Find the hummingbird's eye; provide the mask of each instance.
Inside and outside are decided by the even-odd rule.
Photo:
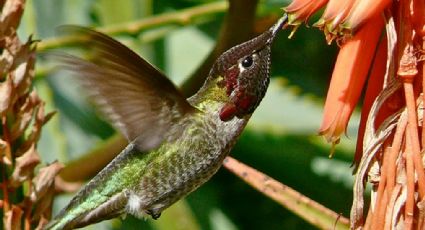
[[[251,55],[246,57],[245,57],[242,62],[241,64],[244,68],[248,68],[252,66],[253,63],[253,59]]]

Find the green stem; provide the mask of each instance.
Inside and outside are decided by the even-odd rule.
[[[136,21],[104,27],[97,28],[98,30],[110,35],[137,35],[142,31],[161,26],[170,25],[179,25],[181,26],[193,24],[201,18],[226,11],[228,7],[228,3],[225,1],[220,1],[202,5],[179,11],[166,13],[154,16]],[[77,44],[82,39],[74,36],[72,37],[64,37],[47,39],[39,43],[37,47],[38,52],[40,52],[51,49],[61,47],[69,46]]]

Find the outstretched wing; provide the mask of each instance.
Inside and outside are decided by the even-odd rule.
[[[76,35],[84,38],[80,46],[86,50],[91,57],[87,60],[66,54],[56,55],[65,68],[75,73],[89,96],[106,118],[130,141],[135,141],[139,150],[144,151],[157,147],[164,139],[166,131],[178,120],[187,113],[197,111],[186,100],[169,79],[153,66],[121,43],[102,33],[84,27],[74,26],[62,26],[57,29],[62,34]]]

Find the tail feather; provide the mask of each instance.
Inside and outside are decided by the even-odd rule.
[[[117,184],[117,180],[121,177],[114,174],[119,166],[126,163],[131,155],[137,153],[133,144],[130,144],[107,166],[86,185],[70,202],[44,229],[54,230],[65,229],[70,229],[78,227],[82,227],[90,224],[99,222],[102,220],[110,219],[124,214],[128,198],[126,194],[127,193],[126,186],[123,182]],[[129,175],[120,175],[124,177]]]
[[[127,203],[127,198],[123,193],[119,193],[97,207],[91,210],[84,210],[84,207],[77,207],[73,209],[65,209],[47,225],[44,229],[49,230],[70,229],[82,227],[92,224],[97,223],[101,221],[114,218],[123,215],[125,211],[125,207]]]

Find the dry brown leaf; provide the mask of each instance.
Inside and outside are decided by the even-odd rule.
[[[53,112],[48,113],[50,114],[44,115],[44,111],[45,110],[41,111],[43,114],[40,115],[40,109],[39,108],[44,106],[41,100],[38,96],[35,90],[33,90],[28,97],[25,97],[25,102],[20,106],[18,105],[17,111],[14,113],[18,115],[17,116],[16,120],[11,129],[11,141],[15,140],[24,133],[33,118],[35,121],[34,125],[36,125],[37,134],[34,138],[38,138],[41,130],[41,126],[45,124],[50,117],[55,113]],[[29,138],[29,144],[38,140]],[[29,146],[27,142],[23,147],[25,150],[25,146]],[[37,111],[37,114],[34,114],[34,111]]]
[[[11,78],[7,77],[6,77],[5,81],[0,83],[0,115],[4,115],[10,107],[12,94],[13,90],[13,86]]]
[[[33,126],[31,132],[31,133],[27,139],[27,141],[32,142],[37,142],[41,134],[41,129],[44,123],[44,104],[41,104],[36,108]]]
[[[13,56],[5,46],[8,44],[2,44],[2,46],[0,46],[3,50],[1,55],[0,58],[0,72],[1,76],[5,76],[9,71],[13,63]],[[5,39],[1,39],[0,37],[0,41],[1,41],[4,43],[6,42]]]
[[[25,78],[28,74],[29,68],[28,63],[29,55],[31,55],[27,52],[28,53],[24,55],[20,55],[18,54],[14,57],[17,57],[18,60],[22,60],[21,62],[17,63],[16,62],[16,58],[14,64],[15,68],[13,72],[13,76],[14,84],[15,87],[19,86],[22,81],[24,81]],[[20,53],[22,53],[22,50],[25,50],[23,45],[23,47]]]
[[[35,144],[33,144],[23,155],[17,158],[16,159],[16,164],[14,170],[10,179],[10,183],[12,187],[17,187],[21,185],[23,181],[28,180],[34,173],[34,169],[40,162],[40,157],[38,153],[35,148]]]
[[[29,139],[31,139],[35,142],[37,142],[40,137],[41,133],[42,127],[52,116],[54,114],[48,113],[48,116],[46,116],[45,111],[45,104],[42,100],[37,108],[35,116],[34,124],[31,135],[30,135]]]
[[[38,107],[35,119],[35,121],[37,125],[37,126],[41,127],[44,123],[45,117],[45,112],[44,107],[45,103],[43,102],[42,101],[39,107]]]
[[[10,147],[9,143],[2,139],[0,139],[0,156],[1,162],[5,164],[10,165],[12,164],[12,159],[11,154]]]
[[[27,93],[30,88],[31,83],[33,78],[35,74],[34,70],[35,60],[35,42],[30,35],[27,42],[18,49],[14,60],[13,80],[18,96],[20,96]]]
[[[368,182],[372,184],[373,185],[378,185],[381,179],[381,174],[380,174],[382,169],[380,163],[377,161],[373,161],[371,164],[371,166],[368,173]]]
[[[0,18],[1,30],[0,29],[1,35],[5,35],[8,31],[12,30],[16,30],[16,29],[19,24],[24,8],[25,1],[23,0],[6,0],[6,2],[1,12]]]
[[[48,192],[44,193],[40,200],[37,202],[35,210],[33,214],[32,215],[32,219],[36,220],[44,217],[49,219],[52,207],[54,196],[55,195],[54,186],[52,186],[46,191]]]
[[[32,219],[39,229],[46,225],[51,214],[51,206],[55,190],[54,183],[54,177],[63,166],[51,165],[48,170],[41,170],[39,177],[37,195],[37,203],[32,203],[29,196],[34,194],[27,194],[21,188],[15,189],[27,180],[35,191],[35,187],[29,180],[34,177],[34,170],[41,160],[36,148],[36,144],[41,134],[41,127],[52,117],[54,113],[45,114],[44,105],[35,91],[31,91],[31,85],[34,77],[35,53],[36,44],[31,35],[26,42],[22,43],[17,34],[17,29],[23,13],[26,0],[0,0],[0,99],[0,115],[7,115],[2,117],[4,140],[0,139],[0,156],[3,162],[12,166],[13,172],[8,179],[8,189],[25,193],[23,201],[13,199],[9,200],[5,195],[4,201],[7,206],[3,218],[3,228],[8,230],[21,229],[24,217]],[[26,222],[25,228],[32,227]],[[14,202],[21,202],[18,207]],[[13,145],[13,154],[10,152]],[[52,174],[49,179],[48,174]],[[23,213],[29,211],[32,213]]]
[[[29,98],[30,98],[32,104],[37,105],[41,103],[42,101],[35,90],[34,90],[29,94]]]
[[[5,76],[5,74],[9,68],[7,67],[10,65],[10,61],[9,63],[8,61],[5,57],[6,50],[3,50],[3,52],[0,56],[0,76]],[[0,48],[2,48],[4,47],[0,45]],[[0,38],[0,42],[2,41]]]
[[[38,174],[34,179],[33,184],[34,188],[30,197],[32,202],[36,202],[46,194],[49,190],[53,190],[54,192],[54,183],[56,175],[60,172],[60,170],[64,168],[63,164],[56,161],[44,167],[39,170]]]
[[[13,205],[11,209],[4,214],[3,221],[4,224],[3,229],[8,230],[21,230],[21,222],[23,211],[17,206]]]
[[[9,58],[7,60],[9,61],[10,65],[8,69],[12,69],[13,63],[17,62],[16,61],[15,59],[17,55],[16,55],[22,47],[22,44],[19,39],[16,33],[17,32],[13,30],[9,32],[9,34],[5,37],[4,38],[4,51],[7,51],[4,56]]]
[[[26,128],[27,128],[31,121],[33,116],[35,106],[30,98],[31,97],[26,97],[25,100],[22,105],[16,105],[19,107],[15,113],[16,119],[11,129],[11,138],[10,136],[11,142],[15,140],[23,134]]]
[[[33,103],[37,104],[35,107],[34,111],[33,120],[33,125],[30,133],[26,139],[22,144],[17,152],[18,152],[19,155],[19,152],[25,151],[28,147],[37,142],[41,134],[41,129],[45,122],[46,118],[46,117],[44,113],[44,102],[42,102],[35,91],[32,91],[30,95],[33,101]],[[51,114],[49,118],[50,120],[51,116]]]
[[[23,68],[26,66],[19,68],[19,64],[20,65],[24,63],[28,63],[30,59],[35,58],[36,45],[37,41],[33,39],[32,35],[30,35],[25,43],[21,43],[21,41],[17,38],[15,38],[19,40],[12,45],[14,45],[12,49],[15,58],[13,64],[14,62],[14,69],[20,69],[18,72],[21,74],[18,76],[21,76],[25,74],[27,68]],[[15,82],[14,80],[15,85],[18,85],[19,81],[17,81],[23,78],[17,78]]]
[[[38,224],[36,228],[34,229],[37,230],[43,230],[46,225],[48,224],[50,217],[48,218],[46,218],[42,216],[40,219]]]
[[[43,125],[44,125],[55,115],[57,111],[52,111],[46,114],[45,115]]]
[[[0,156],[4,155],[6,150],[8,146],[8,143],[4,140],[0,138]]]
[[[40,170],[33,182],[34,187],[30,196],[32,202],[36,203],[36,207],[35,211],[33,215],[33,219],[46,218],[50,218],[50,213],[53,200],[55,193],[55,178],[64,166],[64,165],[56,161],[40,169]]]

